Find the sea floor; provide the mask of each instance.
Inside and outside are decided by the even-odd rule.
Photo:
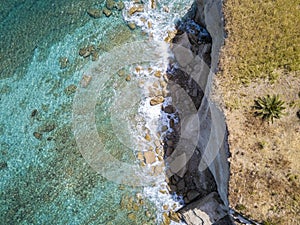
[[[161,218],[155,198],[150,199],[151,189],[140,186],[134,187],[124,184],[117,183],[104,177],[92,168],[82,156],[75,139],[72,121],[73,100],[85,70],[106,52],[125,43],[144,40],[149,37],[140,28],[130,29],[123,17],[122,10],[113,9],[109,17],[103,15],[99,18],[94,18],[87,14],[87,9],[103,9],[106,2],[93,0],[35,1],[14,0],[0,3],[0,106],[0,224],[131,224],[158,224]],[[126,83],[125,78],[111,73],[110,78],[104,85],[95,109],[97,129],[101,138],[106,141],[105,149],[118,159],[130,163],[137,163],[136,156],[130,148],[120,146],[119,137],[114,136],[111,129],[115,128],[107,109],[112,107],[117,97],[122,99],[122,94],[115,92],[113,87],[115,83]],[[130,114],[138,113],[138,108],[132,107]],[[152,196],[157,197],[157,193]]]

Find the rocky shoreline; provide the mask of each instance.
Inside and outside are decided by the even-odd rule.
[[[171,193],[175,193],[183,197],[185,204],[184,208],[180,209],[179,213],[187,224],[234,224],[229,214],[228,198],[229,164],[227,160],[229,153],[227,139],[227,129],[218,153],[214,161],[203,170],[200,170],[201,159],[205,153],[203,147],[199,143],[187,163],[181,170],[176,173],[172,172],[168,180],[169,189]],[[213,72],[217,71],[218,61],[218,55],[224,39],[222,19],[222,5],[221,1],[213,1],[209,3],[200,0],[196,0],[191,8],[184,18],[176,24],[177,32],[172,42],[177,47],[172,47],[176,57],[176,48],[182,47],[189,50],[195,58],[198,57],[206,65],[202,68],[208,67]],[[170,63],[167,75],[169,81],[167,88],[170,95],[178,101],[180,101],[180,94],[176,85],[179,85],[189,96],[197,110],[202,106],[207,103],[207,91],[210,87],[213,74],[204,69],[201,73],[196,75],[199,80],[195,80],[195,76],[190,75],[186,69],[178,65],[178,60]],[[182,132],[181,122],[175,123],[171,118],[170,123],[172,131],[167,133],[164,139],[164,153],[167,166],[169,157],[175,157],[174,154],[178,155],[184,152],[174,152],[174,150],[180,148],[178,145],[179,139]],[[212,128],[212,121],[207,119],[211,115],[205,115],[205,111],[200,111],[199,117],[201,122],[200,125],[205,134],[200,134],[200,140],[202,136],[208,137],[210,132],[214,132],[214,130],[205,129],[204,126]],[[179,119],[182,112],[173,105],[168,105],[163,107],[164,113],[173,114]],[[208,143],[207,138],[204,142]],[[204,121],[200,119],[204,117]]]
[[[172,220],[178,222],[182,220],[189,225],[208,224],[234,224],[229,214],[228,193],[229,171],[229,152],[227,140],[227,131],[224,119],[219,109],[210,106],[210,90],[213,84],[213,77],[218,68],[219,51],[224,41],[222,2],[218,0],[207,2],[203,0],[195,0],[190,10],[176,25],[176,32],[170,32],[165,40],[172,43],[172,48],[175,58],[170,63],[165,77],[160,70],[149,72],[158,79],[149,92],[150,106],[156,106],[162,104],[162,110],[168,119],[168,126],[161,127],[163,151],[159,140],[151,136],[147,129],[144,138],[148,143],[153,142],[155,147],[151,147],[146,151],[138,152],[137,158],[142,166],[151,166],[154,175],[161,174],[166,164],[166,179],[168,186],[164,192],[182,196],[185,206],[176,212],[167,205],[163,205],[163,224],[170,224]],[[199,126],[201,133],[196,146],[190,145],[188,139],[179,144],[182,132],[180,117],[185,113],[175,104],[182,101],[182,92],[177,90],[182,90],[187,94],[198,114]],[[206,160],[205,169],[201,169],[202,159],[207,157],[207,149],[211,137],[223,138],[216,150],[218,154],[211,160]],[[173,172],[169,165],[177,157],[190,151],[192,147],[197,147],[188,158],[187,163],[178,171]],[[85,58],[91,56],[94,61],[99,57],[92,45],[79,50],[79,55]],[[194,65],[183,65],[179,62],[182,48],[192,55]],[[212,114],[217,114],[224,125],[224,136],[219,137],[215,128]],[[129,16],[144,9],[134,6],[129,9]],[[200,73],[192,74],[198,70],[187,71],[189,66],[200,66]],[[95,19],[98,12],[90,11],[87,13]],[[135,72],[139,75],[145,68],[136,67]],[[107,1],[106,6],[108,10],[114,7],[109,7],[111,1]],[[171,102],[165,101],[169,96],[173,98]],[[130,81],[131,77],[127,76],[125,81]],[[192,137],[192,130],[189,131]]]
[[[144,138],[147,143],[155,144],[148,149],[137,153],[137,157],[142,167],[151,167],[154,176],[160,174],[165,169],[168,186],[163,192],[183,196],[184,207],[176,212],[167,205],[163,206],[163,225],[171,224],[171,220],[178,222],[182,220],[189,225],[208,224],[234,224],[229,212],[228,194],[229,172],[229,166],[228,157],[230,156],[227,138],[227,130],[222,112],[210,102],[210,93],[213,83],[213,77],[218,68],[219,58],[219,53],[224,41],[224,29],[222,9],[222,2],[218,0],[207,2],[203,0],[195,0],[192,6],[185,16],[176,24],[176,31],[169,32],[164,41],[171,42],[174,58],[170,63],[165,75],[159,70],[153,71],[146,68],[136,67],[135,72],[139,74],[146,70],[157,79],[149,90],[150,106],[162,105],[162,113],[168,120],[168,124],[161,127],[162,141],[151,135],[146,129]],[[202,130],[195,144],[191,144],[189,138],[179,144],[183,131],[181,118],[186,112],[175,103],[186,103],[185,97],[189,98],[191,103],[197,112],[197,116],[200,123],[196,130]],[[178,170],[169,165],[178,157],[183,154],[188,155],[184,165]],[[93,56],[97,52],[91,47],[81,48],[79,54],[83,57]],[[134,5],[127,10],[130,16],[145,9]],[[87,12],[91,17],[96,18],[95,12]],[[214,121],[216,114],[220,123],[216,125]],[[113,2],[107,1],[106,8],[110,10],[109,6]],[[193,136],[193,130],[189,130],[189,135]],[[127,76],[125,81],[130,81],[131,77]],[[223,128],[223,134],[218,134]],[[204,162],[206,168],[201,168]],[[165,100],[171,97],[172,101]],[[183,90],[186,96],[182,96]],[[152,27],[148,23],[148,28]],[[190,56],[193,60],[189,61]]]

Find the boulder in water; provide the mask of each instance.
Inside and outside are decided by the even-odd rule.
[[[60,67],[61,69],[65,69],[67,66],[69,62],[68,58],[66,57],[62,57],[59,59]]]
[[[153,106],[160,104],[164,102],[164,97],[162,96],[157,96],[155,97],[150,100],[150,105]]]
[[[106,8],[110,10],[112,10],[115,6],[116,2],[115,4],[115,1],[111,0],[106,0]]]
[[[131,80],[131,76],[129,74],[125,79],[126,81],[130,81]]]
[[[136,24],[132,22],[130,22],[129,21],[128,26],[131,30],[134,30],[136,28]]]
[[[95,46],[91,45],[89,46],[85,46],[87,47],[80,48],[79,53],[79,55],[85,58],[90,56],[91,55],[96,51]]]
[[[111,16],[112,12],[112,11],[106,8],[105,9],[104,7],[103,12],[107,18],[108,17]]]
[[[116,8],[117,6],[117,10],[121,11],[122,10],[125,8],[125,4],[121,1],[119,1],[118,3],[117,1]]]
[[[41,140],[42,138],[42,134],[38,132],[34,132],[33,135],[36,139]]]
[[[100,9],[99,9],[91,8],[93,9],[89,9],[87,12],[90,17],[91,15],[91,17],[96,19],[101,17],[102,15],[102,13]]]
[[[148,152],[144,152],[144,154],[145,160],[147,164],[151,164],[155,162],[156,162],[156,157],[155,153],[151,151],[146,151]]]
[[[142,5],[138,5],[131,7],[129,10],[129,14],[130,16],[134,14],[139,12],[143,12],[144,10],[144,6]]]
[[[81,85],[81,87],[86,88],[90,82],[92,78],[90,75],[83,75],[80,83]]]
[[[64,89],[65,94],[70,95],[76,92],[77,88],[77,86],[73,84],[70,85]]]

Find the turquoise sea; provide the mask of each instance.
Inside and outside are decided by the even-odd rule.
[[[94,8],[102,10],[105,6],[105,0],[51,0],[10,0],[0,2],[0,169],[0,225],[13,224],[101,224],[105,225],[132,224],[158,224],[157,205],[154,200],[145,196],[143,187],[134,187],[113,182],[94,171],[82,156],[76,143],[72,126],[72,111],[74,95],[82,77],[82,71],[101,55],[122,44],[149,38],[141,28],[130,29],[123,17],[122,10],[113,9],[110,17],[103,15],[99,18],[92,18],[86,11]],[[134,153],[126,148],[122,149],[112,132],[113,124],[105,109],[111,107],[117,95],[112,87],[116,82],[125,82],[116,74],[111,74],[111,78],[104,84],[105,88],[95,109],[98,133],[106,142],[106,150],[120,160],[132,163],[137,162]],[[93,45],[92,55],[85,57],[79,55],[80,49]],[[172,26],[172,19],[167,26]]]

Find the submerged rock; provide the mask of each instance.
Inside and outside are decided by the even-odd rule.
[[[112,10],[115,6],[116,2],[115,4],[115,1],[111,0],[106,0],[106,8],[110,10]]]
[[[139,205],[136,203],[134,203],[132,207],[134,211],[138,211],[139,209]]]
[[[56,127],[56,124],[52,122],[47,122],[49,123],[46,123],[40,126],[38,129],[39,132],[49,132],[53,131]]]
[[[92,61],[97,61],[99,57],[99,53],[97,51],[93,51],[92,54]]]
[[[117,10],[121,11],[122,10],[125,8],[125,4],[121,1],[119,1],[118,3],[117,1],[116,8],[117,6]]]
[[[102,15],[102,13],[100,9],[97,9],[93,8],[88,10],[87,11],[88,15],[91,16],[91,17],[96,19],[101,17]]]
[[[83,75],[81,81],[80,80],[81,87],[86,88],[89,84],[91,82],[92,78],[90,75]]]
[[[123,69],[120,70],[116,73],[121,77],[125,75],[125,70]]]
[[[129,22],[128,25],[128,27],[132,30],[136,29],[136,24],[132,22]]]
[[[125,79],[126,81],[130,81],[131,80],[131,76],[129,74]]]
[[[8,164],[7,166],[7,162],[0,162],[0,170],[7,168]]]
[[[38,132],[34,132],[33,135],[36,139],[41,140],[42,138],[42,134]]]
[[[38,112],[38,111],[39,110],[36,109],[32,110],[32,111],[30,115],[32,117],[33,117],[37,116]]]
[[[96,51],[96,49],[94,45],[89,45],[91,46],[85,46],[87,47],[80,48],[79,53],[79,55],[85,58],[88,57]]]
[[[133,213],[129,213],[128,216],[129,219],[132,220],[136,220],[136,215]]]
[[[70,85],[64,89],[65,94],[70,95],[76,92],[77,88],[77,86],[73,84]]]
[[[60,57],[59,61],[60,65],[61,70],[62,69],[65,69],[68,65],[69,61],[67,57]]]
[[[134,14],[139,12],[143,12],[144,10],[144,6],[142,5],[136,5],[138,6],[134,6],[129,9],[129,14],[130,16]]]
[[[112,12],[112,11],[106,8],[105,9],[104,7],[103,12],[107,18],[108,17],[111,16]]]
[[[145,213],[146,217],[150,218],[152,215],[150,211],[146,211]]]

